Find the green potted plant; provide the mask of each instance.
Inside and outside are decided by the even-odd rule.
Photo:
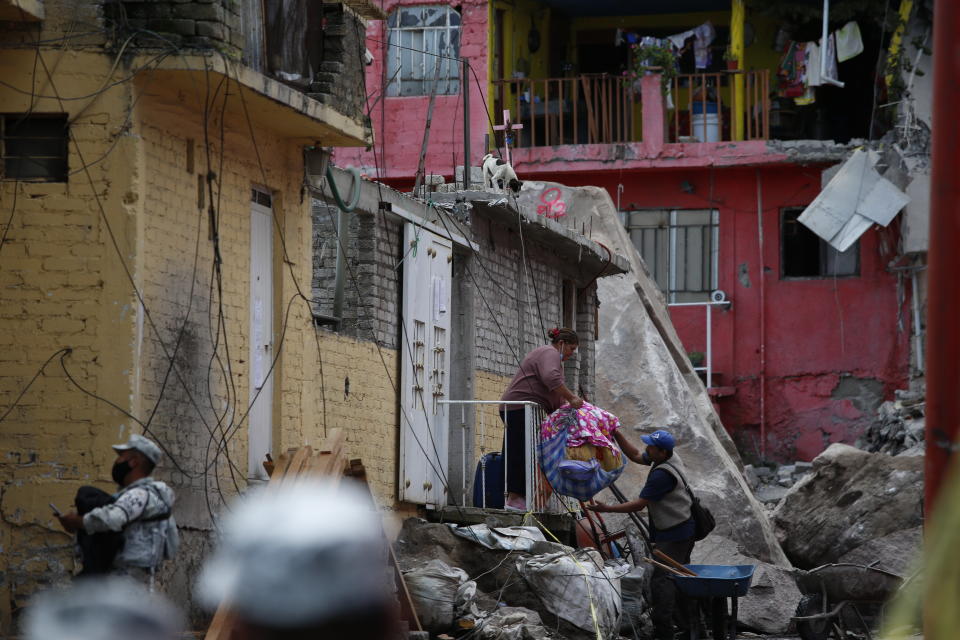
[[[632,77],[635,78],[657,72],[661,74],[662,90],[666,93],[677,74],[677,64],[676,57],[670,44],[642,43],[632,45]]]
[[[705,353],[697,351],[688,352],[688,356],[692,365],[695,367],[703,367],[705,360]]]

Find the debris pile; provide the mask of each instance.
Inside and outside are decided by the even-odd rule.
[[[468,526],[434,523],[415,518],[406,519],[394,546],[399,564],[423,627],[435,634],[474,631],[478,637],[515,638],[519,640],[545,638],[596,639],[598,630],[603,638],[616,637],[621,630],[621,580],[632,568],[625,560],[605,561],[595,549],[574,549],[558,543],[547,541],[536,527],[500,527],[483,524]],[[646,596],[642,596],[641,610],[645,609]]]
[[[788,493],[790,488],[807,475],[812,468],[812,462],[798,461],[792,464],[773,466],[762,466],[744,465],[743,474],[747,483],[757,500],[769,508],[773,507]]]
[[[861,438],[857,443],[858,447],[868,451],[886,453],[892,455],[923,455],[925,422],[925,396],[924,391],[896,390],[894,401],[887,401],[880,405],[877,415],[877,420],[868,427]]]

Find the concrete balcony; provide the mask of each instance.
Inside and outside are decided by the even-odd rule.
[[[834,162],[843,158],[854,145],[815,140],[779,141],[771,135],[768,70],[741,73],[733,72],[681,75],[673,79],[669,94],[665,94],[659,74],[644,76],[629,88],[621,77],[599,76],[544,80],[495,81],[495,104],[510,109],[515,123],[524,125],[511,136],[511,157],[516,170],[529,177],[561,171],[606,171],[614,169],[689,168],[712,166],[750,166],[796,162]],[[738,106],[736,98],[741,92],[732,90],[737,75],[741,75],[745,90]]]

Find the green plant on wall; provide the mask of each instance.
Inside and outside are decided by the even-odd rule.
[[[677,61],[671,45],[667,44],[636,44],[632,46],[632,60],[631,79],[635,79],[652,72],[660,72],[662,89],[666,93],[677,74]]]
[[[704,365],[705,359],[705,353],[697,351],[693,351],[688,353],[689,360],[694,367],[700,367]]]

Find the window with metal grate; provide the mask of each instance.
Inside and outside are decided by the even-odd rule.
[[[4,114],[0,119],[3,162],[3,178],[9,180],[18,180],[56,182],[66,182],[68,177],[68,154],[69,124],[66,114]]]

